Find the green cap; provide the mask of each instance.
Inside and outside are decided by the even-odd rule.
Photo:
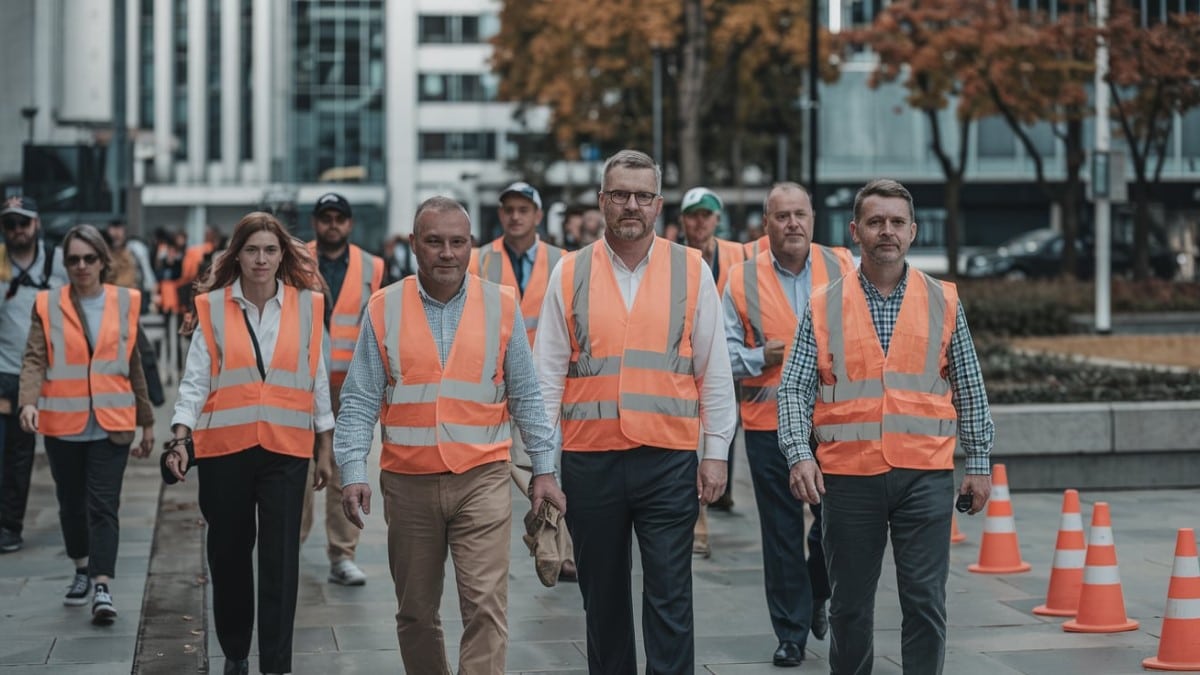
[[[723,208],[720,198],[712,191],[704,187],[696,187],[689,190],[685,193],[681,202],[681,212],[686,214],[698,210],[707,210],[713,212],[721,212]]]

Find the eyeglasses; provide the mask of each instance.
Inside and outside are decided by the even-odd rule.
[[[627,204],[631,196],[635,198],[638,205],[643,206],[649,206],[659,195],[655,193],[647,192],[633,192],[622,190],[612,190],[601,193],[607,195],[612,202],[618,204]]]
[[[0,227],[6,230],[13,230],[23,228],[28,226],[33,222],[32,219],[17,217],[15,218],[6,218],[0,219]]]
[[[82,263],[89,267],[99,261],[99,256],[96,254],[86,254],[84,255],[69,255],[65,257],[65,263],[68,268],[77,266]]]

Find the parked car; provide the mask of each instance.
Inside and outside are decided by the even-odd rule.
[[[1058,277],[1062,268],[1062,256],[1063,238],[1061,233],[1048,227],[1023,233],[996,248],[969,257],[963,275],[969,277],[986,277],[1014,279]],[[1176,254],[1165,246],[1151,241],[1150,270],[1154,276],[1164,279],[1174,279],[1180,267]],[[1076,239],[1076,276],[1081,279],[1092,278],[1095,269],[1094,243],[1089,234]],[[1111,267],[1113,276],[1131,276],[1133,272],[1133,247],[1120,241],[1112,244]]]

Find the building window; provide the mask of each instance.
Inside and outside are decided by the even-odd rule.
[[[425,73],[420,75],[418,97],[420,102],[484,102],[496,100],[498,80],[493,74],[439,74]]]
[[[486,132],[431,132],[421,133],[419,139],[419,160],[496,160],[496,133]]]
[[[188,0],[174,0],[174,23],[173,48],[174,88],[172,95],[173,103],[172,107],[173,113],[172,127],[175,139],[175,159],[186,162],[188,149],[187,141],[188,115],[188,99],[187,95],[188,79],[188,34],[187,18],[188,8]]]
[[[155,119],[154,114],[154,80],[155,74],[153,28],[154,13],[153,8],[153,0],[142,0],[139,4],[139,48],[137,53],[139,72],[138,113],[139,127],[143,129],[153,128]]]
[[[379,183],[384,181],[383,71],[384,0],[362,0],[354,2],[329,2],[325,0],[297,0],[291,2],[294,31],[292,74],[291,160],[286,167],[284,180],[305,181],[349,181]]]
[[[472,44],[484,42],[498,31],[498,18],[491,15],[480,16],[472,15],[421,15],[419,19],[419,29],[418,40],[419,44]]]
[[[223,120],[221,107],[222,103],[221,76],[222,43],[221,38],[221,0],[208,0],[208,26],[207,32],[208,40],[207,63],[208,133],[207,147],[209,161],[217,161],[221,159],[221,139]]]

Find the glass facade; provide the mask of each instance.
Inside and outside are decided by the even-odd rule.
[[[380,0],[333,2],[310,0],[296,0],[292,5],[293,49],[292,61],[293,107],[290,161],[284,175],[285,180],[307,182],[353,178],[357,182],[384,183],[384,2]]]
[[[154,13],[153,8],[154,0],[141,0],[138,4],[139,19],[138,28],[137,51],[129,55],[137,59],[138,69],[139,89],[137,98],[139,127],[143,129],[151,129],[154,125],[154,78],[155,74],[153,30]]]
[[[422,102],[487,102],[496,100],[499,79],[491,73],[454,73],[448,74],[422,73],[419,78],[418,93],[418,100]]]
[[[207,82],[206,86],[208,123],[207,132],[207,158],[211,161],[221,160],[222,102],[221,77],[221,0],[208,0],[207,15]]]
[[[418,44],[467,44],[484,43],[499,30],[498,14],[484,14],[482,15],[423,15],[419,17],[418,30]]]
[[[172,98],[173,122],[173,130],[175,138],[175,158],[180,161],[187,161],[187,140],[188,108],[187,101],[188,67],[187,59],[188,29],[187,22],[188,4],[187,0],[174,0],[173,23],[174,27],[173,44],[173,63],[174,73]]]
[[[479,131],[477,132],[421,132],[419,137],[418,160],[495,160],[497,156],[497,134],[490,131]]]

